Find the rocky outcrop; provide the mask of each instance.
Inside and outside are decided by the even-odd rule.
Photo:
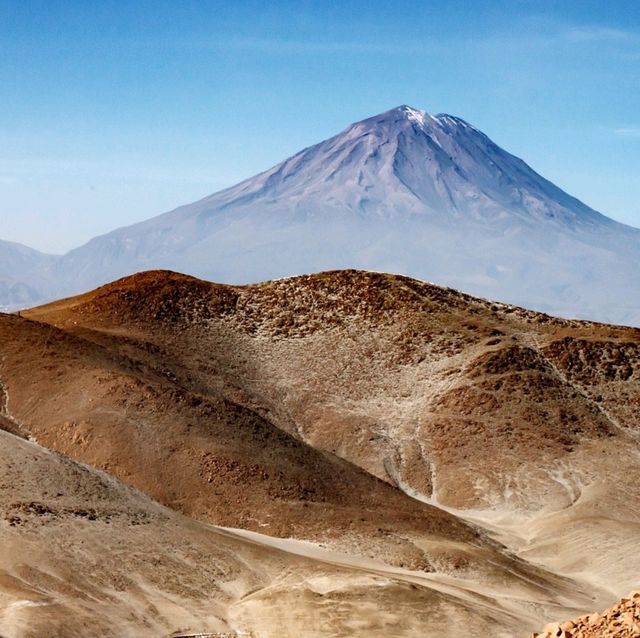
[[[575,619],[557,623],[552,623],[545,626],[541,633],[532,633],[530,638],[637,638],[640,634],[640,591],[634,591],[627,597],[622,599],[615,605],[603,612],[586,615]]]

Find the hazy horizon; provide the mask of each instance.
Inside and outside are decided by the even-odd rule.
[[[0,34],[3,50],[0,77],[9,89],[0,107],[0,196],[4,223],[0,237],[52,253],[61,253],[113,228],[143,220],[232,185],[345,128],[348,124],[404,103],[435,113],[446,112],[465,118],[553,182],[594,209],[625,223],[640,227],[640,129],[639,108],[640,11],[635,3],[622,2],[606,9],[593,2],[570,3],[560,8],[549,2],[510,2],[508,12],[500,1],[479,3],[470,21],[466,3],[405,3],[401,12],[386,3],[352,3],[333,9],[314,2],[265,8],[249,1],[234,7],[203,2],[184,5],[137,3],[133,8],[110,2],[86,9],[69,2],[30,3],[28,7],[0,1]]]

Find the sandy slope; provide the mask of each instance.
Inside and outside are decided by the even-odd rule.
[[[458,588],[452,607],[477,609],[475,596],[488,596],[486,618],[514,636],[510,604],[522,620],[522,631],[561,616],[547,605],[565,605],[585,611],[605,606],[632,587],[640,570],[636,548],[640,506],[638,433],[640,337],[637,330],[555,319],[400,277],[345,271],[242,287],[218,286],[172,273],[152,272],[122,280],[90,294],[29,311],[29,320],[5,316],[0,323],[0,370],[12,423],[44,444],[117,475],[167,505],[200,519],[278,536],[315,541],[354,560],[376,560],[388,569],[418,571],[422,580]],[[288,599],[280,588],[272,587],[274,603]],[[487,533],[510,549],[491,543]]]
[[[511,636],[522,626],[533,627],[540,614],[569,614],[586,601],[566,591],[562,606],[550,602],[543,589],[523,582],[518,592],[490,586],[479,591],[476,585],[439,575],[393,568],[383,563],[329,551],[310,543],[276,539],[240,530],[219,529],[194,522],[153,502],[109,476],[73,462],[25,440],[0,431],[0,635],[13,638],[83,635],[102,636],[164,636],[176,631],[236,631],[258,636],[398,636],[437,636],[462,630],[466,636]]]
[[[88,635],[105,636],[161,635],[197,623],[216,629],[226,628],[226,606],[242,594],[264,584],[265,575],[258,565],[263,554],[204,529],[158,505],[108,476],[77,464],[22,439],[0,432],[0,524],[2,539],[0,550],[0,634],[7,637]],[[277,567],[279,558],[274,555],[271,565]],[[247,567],[254,560],[256,568]]]

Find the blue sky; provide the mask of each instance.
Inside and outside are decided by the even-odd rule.
[[[307,2],[103,1],[97,3],[0,0],[0,237],[52,252],[62,252],[98,234],[189,202],[257,173],[296,151],[338,132],[351,122],[404,103],[436,113],[445,111],[465,118],[551,180],[596,209],[620,220],[640,227],[640,1],[501,1]]]

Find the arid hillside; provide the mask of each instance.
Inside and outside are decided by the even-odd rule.
[[[109,476],[0,430],[0,635],[9,638],[68,638],[72,636],[158,638],[180,633],[217,632],[233,635],[285,638],[364,635],[382,638],[390,634],[410,638],[426,627],[435,632],[469,626],[469,636],[478,637],[518,627],[520,620],[514,606],[487,606],[488,597],[456,586],[433,574],[390,568],[383,563],[361,560],[284,540],[279,547],[269,536],[245,535],[203,525],[161,506]],[[540,592],[538,605],[552,612]],[[532,614],[527,614],[527,626],[532,624]]]
[[[278,536],[322,540],[336,545],[353,542],[369,555],[388,555],[389,561],[426,570],[433,569],[423,550],[413,542],[413,537],[433,536],[485,546],[492,554],[495,550],[475,529],[433,506],[419,503],[363,470],[331,454],[318,450],[275,426],[271,421],[213,389],[202,393],[179,383],[163,355],[150,346],[144,358],[125,352],[132,341],[127,337],[103,346],[57,328],[12,316],[0,316],[0,337],[2,356],[0,395],[3,419],[8,429],[121,478],[167,506],[198,519],[230,527],[239,527]],[[454,567],[462,560],[446,554],[439,559]]]
[[[640,330],[563,320],[469,297],[457,292],[402,277],[347,271],[341,271],[241,287],[218,286],[170,273],[152,272],[125,279],[86,295],[31,311],[27,315],[136,358],[161,355],[167,370],[182,386],[203,394],[217,392],[263,416],[298,439],[345,458],[390,483],[400,485],[452,507],[485,508],[500,504],[526,512],[573,498],[561,477],[563,463],[581,458],[592,447],[634,443],[640,431],[637,418],[640,407]],[[515,480],[541,482],[548,489],[529,494],[512,486]]]
[[[469,591],[485,596],[486,618],[507,636],[524,635],[552,619],[607,605],[637,584],[640,493],[639,489],[640,330],[564,320],[482,300],[404,277],[353,271],[331,272],[247,286],[220,286],[162,270],[125,278],[87,294],[16,315],[0,315],[0,427],[109,473],[170,508],[201,521],[282,538],[305,539],[332,551],[449,583],[455,589],[454,604],[469,609]],[[416,624],[416,635],[437,635],[432,617],[433,634]]]

